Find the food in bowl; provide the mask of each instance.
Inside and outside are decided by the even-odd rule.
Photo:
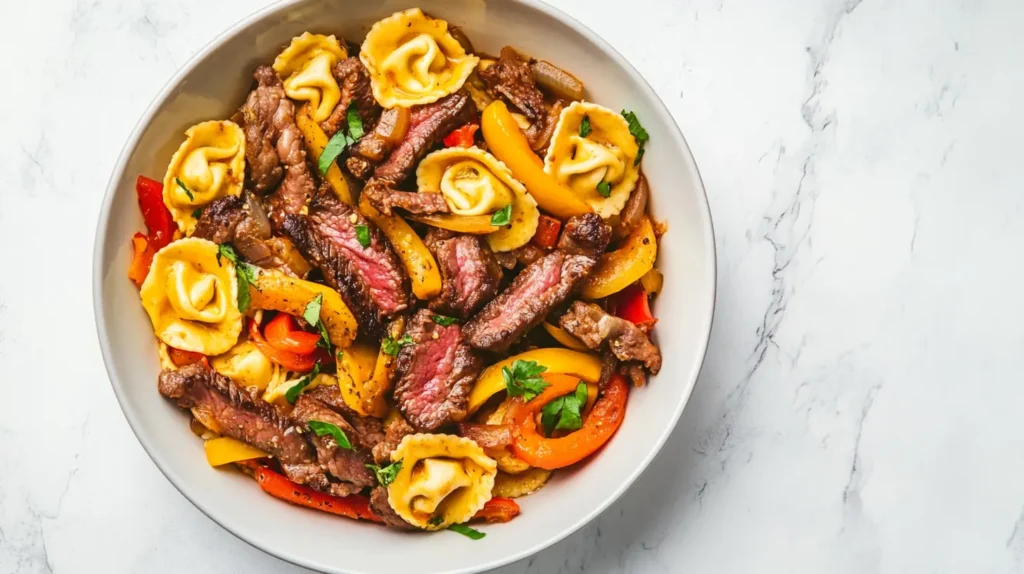
[[[661,353],[649,336],[656,322],[649,304],[663,286],[655,262],[661,231],[645,211],[649,192],[641,167],[647,133],[633,112],[618,113],[588,100],[581,80],[545,60],[534,60],[507,46],[495,57],[477,52],[463,31],[413,8],[376,22],[358,48],[333,35],[303,33],[254,73],[255,84],[234,116],[203,121],[187,130],[160,183],[140,175],[135,188],[148,233],[132,236],[134,255],[128,274],[152,323],[162,368],[157,387],[161,395],[192,414],[191,429],[203,439],[210,466],[233,466],[253,476],[265,492],[294,504],[409,531],[450,529],[478,538],[471,521],[507,522],[520,512],[514,499],[540,490],[555,471],[584,462],[612,438],[625,416],[628,394],[661,368]]]

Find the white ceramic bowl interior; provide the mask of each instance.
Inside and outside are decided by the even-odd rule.
[[[716,270],[712,227],[708,206],[694,161],[671,115],[642,77],[604,41],[565,14],[532,0],[419,0],[368,2],[357,0],[296,0],[272,6],[234,26],[183,67],[153,103],[127,143],[109,184],[97,231],[94,270],[94,302],[99,339],[113,387],[128,420],[145,449],[173,484],[206,514],[245,541],[286,560],[326,572],[395,573],[471,572],[499,566],[543,549],[583,526],[624,492],[660,449],[679,417],[695,383],[706,348],[713,314]],[[534,495],[520,499],[523,514],[508,524],[482,526],[489,536],[477,542],[450,532],[433,535],[405,534],[288,505],[266,496],[251,480],[238,473],[214,470],[206,464],[201,441],[188,431],[186,414],[159,396],[155,382],[159,369],[154,337],[135,288],[125,276],[130,260],[129,237],[144,227],[134,194],[134,180],[139,173],[160,180],[187,127],[204,120],[227,118],[242,104],[257,64],[269,62],[292,37],[308,30],[360,41],[373,22],[396,11],[414,6],[463,27],[478,50],[496,54],[507,43],[528,54],[553,61],[579,76],[587,84],[588,98],[614,109],[634,109],[651,136],[643,166],[652,188],[652,210],[658,219],[669,221],[669,233],[662,239],[659,266],[665,277],[665,290],[656,301],[657,335],[664,357],[664,369],[647,387],[632,390],[624,423],[607,448],[577,469],[558,473],[552,483]]]

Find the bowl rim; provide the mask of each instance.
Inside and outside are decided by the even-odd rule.
[[[134,127],[119,155],[107,184],[96,227],[93,256],[93,307],[97,336],[106,372],[123,415],[146,453],[161,472],[184,497],[207,517],[237,538],[254,548],[282,560],[305,568],[355,574],[370,574],[317,563],[303,556],[261,546],[233,528],[189,495],[188,487],[147,439],[139,433],[138,415],[128,404],[119,379],[115,374],[113,354],[109,344],[108,328],[103,310],[103,254],[105,250],[111,209],[118,185],[124,178],[127,164],[145,129],[176,88],[193,68],[241,30],[254,23],[305,0],[278,0],[250,14],[234,23],[201,48],[176,71],[155,96]],[[707,356],[717,303],[717,249],[711,212],[706,190],[691,149],[671,112],[644,76],[615,48],[601,36],[567,13],[540,0],[502,0],[535,10],[572,28],[598,47],[606,57],[622,68],[643,93],[653,101],[660,114],[671,120],[670,133],[686,153],[683,159],[694,175],[702,198],[700,220],[709,241],[710,253],[703,254],[710,262],[712,294],[705,330],[700,339],[699,360],[692,372],[679,402],[670,418],[670,422],[652,442],[650,451],[617,488],[607,497],[583,513],[577,521],[556,536],[482,564],[449,572],[459,574],[495,569],[536,554],[566,538],[594,520],[629,489],[660,452],[678,423],[684,409],[689,402]]]

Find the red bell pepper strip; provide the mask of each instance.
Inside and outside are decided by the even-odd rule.
[[[201,353],[181,350],[172,347],[168,347],[168,355],[172,362],[178,367],[182,367],[199,362],[203,362],[208,365],[207,359],[205,355]]]
[[[317,349],[317,344],[320,338],[320,334],[310,333],[299,329],[293,317],[286,313],[279,313],[264,327],[264,336],[267,342],[278,350],[300,354],[311,354]]]
[[[558,219],[542,214],[539,217],[537,229],[532,240],[535,245],[544,249],[551,249],[556,245],[561,227],[561,223]]]
[[[642,285],[638,283],[634,283],[612,297],[610,304],[614,314],[637,325],[649,328],[657,322],[650,309],[648,296]]]
[[[578,462],[595,452],[615,434],[624,417],[628,391],[628,387],[623,376],[615,373],[580,429],[560,438],[546,438],[538,431],[536,416],[545,405],[556,398],[574,392],[580,378],[563,374],[545,373],[541,376],[550,384],[542,393],[525,404],[520,397],[514,399],[507,416],[512,418],[512,446],[516,457],[533,466],[550,470],[565,467]]]
[[[140,209],[149,232],[148,236],[153,249],[157,251],[171,242],[177,227],[169,211],[163,201],[163,187],[161,183],[141,175],[137,177],[136,188]]]
[[[520,513],[520,507],[513,499],[507,498],[492,498],[472,518],[473,521],[484,521],[490,523],[502,523],[510,521]]]
[[[132,236],[133,256],[128,274],[129,278],[140,288],[145,280],[151,266],[153,257],[156,251],[146,235],[137,232]]]
[[[468,123],[454,130],[446,136],[443,140],[445,147],[459,147],[468,148],[474,145],[474,134],[479,128],[478,124]]]
[[[291,371],[302,373],[311,371],[316,363],[330,362],[331,356],[325,349],[317,348],[313,353],[301,354],[281,350],[271,345],[263,336],[256,321],[250,320],[249,338],[261,353],[276,363]]]
[[[296,505],[354,519],[382,522],[380,518],[371,510],[368,497],[355,494],[344,497],[336,497],[293,482],[284,476],[264,466],[255,465],[248,465],[253,471],[253,476],[263,490],[274,497]]]

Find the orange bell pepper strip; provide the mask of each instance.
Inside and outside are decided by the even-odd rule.
[[[561,224],[559,220],[543,214],[539,216],[537,229],[532,240],[535,245],[544,249],[551,249],[556,245],[559,235]]]
[[[457,147],[468,148],[474,146],[474,134],[479,128],[477,124],[470,123],[462,126],[454,130],[445,137],[443,141],[445,147]]]
[[[266,467],[254,463],[247,466],[253,470],[253,476],[263,490],[274,497],[296,505],[358,520],[366,520],[379,523],[383,521],[370,509],[369,498],[356,494],[343,497],[336,497],[293,482],[284,476]]]
[[[167,349],[170,360],[178,367],[183,367],[198,362],[202,362],[208,366],[207,357],[201,353],[182,350],[168,346]]]
[[[326,363],[332,360],[331,356],[325,349],[317,348],[312,353],[302,354],[281,350],[270,344],[260,332],[258,322],[250,320],[249,338],[261,353],[274,362],[293,372],[302,373],[311,371],[316,363]]]
[[[628,387],[622,375],[614,375],[580,429],[561,438],[546,438],[538,431],[536,416],[547,403],[561,396],[573,393],[579,382],[579,378],[562,374],[546,373],[542,377],[550,384],[539,396],[524,404],[520,397],[514,400],[508,415],[512,422],[512,447],[516,457],[533,466],[550,470],[566,467],[582,460],[595,452],[611,438],[620,426],[624,417],[628,391]]]
[[[279,313],[264,327],[264,336],[268,344],[279,350],[300,354],[308,354],[315,351],[320,338],[319,334],[306,332],[299,329],[294,319],[289,314]]]
[[[156,252],[147,236],[137,232],[132,236],[133,258],[128,272],[128,276],[140,289],[145,279],[151,266],[153,258]]]
[[[473,516],[472,521],[482,521],[490,523],[502,523],[510,521],[520,513],[520,507],[513,499],[497,497],[491,499]]]
[[[526,137],[504,103],[496,99],[484,109],[481,120],[482,133],[491,153],[507,165],[517,180],[521,181],[542,210],[563,219],[592,212],[591,207],[553,177],[543,170],[543,162],[532,150]]]

